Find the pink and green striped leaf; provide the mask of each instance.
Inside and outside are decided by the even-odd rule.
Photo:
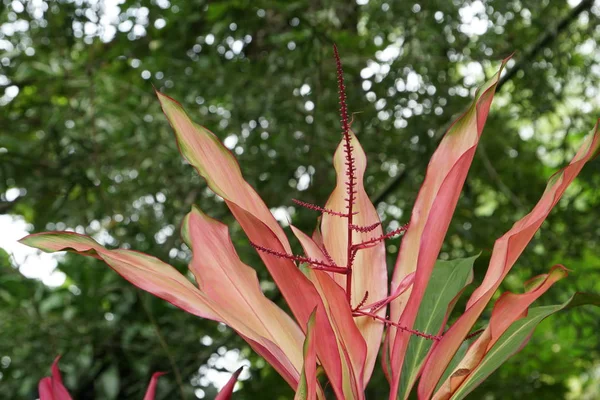
[[[449,314],[459,296],[467,285],[471,283],[473,276],[473,264],[478,256],[448,261],[438,260],[434,268],[413,327],[416,330],[437,336],[442,333]],[[407,399],[417,378],[428,353],[434,343],[430,340],[422,337],[412,336],[407,349],[401,376],[398,398]]]
[[[425,178],[412,211],[409,227],[403,239],[392,278],[391,292],[408,274],[416,273],[413,287],[393,301],[390,306],[390,317],[392,321],[397,321],[403,326],[410,328],[413,324],[450,222],[478,144],[501,73],[508,59],[504,59],[497,73],[479,89],[472,104],[465,113],[454,122],[445,135],[430,161]],[[389,356],[392,374],[390,399],[395,399],[399,386],[399,379],[403,364],[403,360],[410,337],[408,333],[399,331],[391,326],[387,333],[389,346],[384,350],[390,352]]]
[[[452,395],[463,383],[467,384],[473,371],[477,368],[481,361],[512,323],[527,315],[527,311],[530,305],[549,289],[553,284],[567,276],[567,271],[563,266],[557,265],[552,268],[549,273],[534,278],[535,284],[528,289],[526,293],[518,294],[506,292],[496,301],[488,327],[484,331],[470,347],[468,352],[434,396],[435,400],[449,399]]]
[[[520,351],[528,342],[538,324],[547,317],[559,311],[568,309],[584,305],[594,305],[600,307],[600,296],[593,294],[577,293],[563,304],[548,306],[542,306],[531,308],[526,317],[520,319],[510,325],[488,351],[481,362],[468,378],[451,397],[452,400],[459,400],[463,399],[505,362],[513,355]]]
[[[569,165],[562,169],[551,177],[541,198],[532,211],[516,223],[509,231],[496,241],[493,249],[489,267],[482,283],[474,292],[470,298],[465,312],[444,335],[441,341],[435,345],[424,367],[423,376],[419,384],[419,395],[423,398],[429,398],[432,394],[447,365],[502,281],[555,205],[586,163],[597,154],[600,146],[600,133],[597,122],[592,134],[587,137]]]

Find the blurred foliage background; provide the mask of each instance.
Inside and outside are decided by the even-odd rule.
[[[365,183],[387,228],[406,223],[429,159],[441,134],[469,101],[477,85],[494,72],[500,60],[515,51],[501,85],[440,258],[456,258],[483,252],[476,265],[476,279],[482,279],[494,241],[537,202],[548,177],[574,154],[574,149],[599,117],[600,63],[600,2],[589,0],[423,0],[417,1],[347,0],[0,0],[0,215],[4,250],[0,250],[0,387],[5,399],[36,399],[38,379],[47,374],[53,358],[61,353],[65,382],[77,399],[141,398],[152,371],[170,371],[159,383],[159,398],[213,398],[218,387],[238,365],[247,365],[236,399],[290,398],[292,393],[283,380],[226,327],[193,317],[134,288],[101,263],[75,256],[35,258],[13,242],[26,232],[68,228],[94,235],[109,246],[133,248],[153,254],[184,271],[190,254],[179,239],[178,226],[193,202],[211,215],[230,224],[234,242],[243,259],[257,269],[267,295],[282,302],[259,259],[223,205],[178,154],[175,141],[153,93],[153,86],[181,101],[196,121],[214,131],[237,155],[246,177],[285,225],[288,217],[302,229],[313,230],[316,214],[293,206],[292,197],[323,205],[335,182],[330,158],[340,138],[332,44],[337,43],[345,66],[349,108],[355,113],[353,125],[370,159]],[[600,399],[600,313],[584,308],[552,317],[539,327],[528,346],[490,378],[472,397],[484,399]],[[539,302],[563,301],[576,290],[600,292],[600,161],[586,167],[510,274],[502,289],[520,290],[524,281],[560,261],[574,272]],[[388,385],[379,372],[368,387],[368,399],[386,398]],[[388,245],[390,269],[396,257],[398,239]]]

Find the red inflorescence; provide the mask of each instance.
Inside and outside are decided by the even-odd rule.
[[[361,310],[355,310],[354,313],[355,316],[359,316],[370,317],[379,321],[387,325],[391,325],[402,331],[408,332],[411,334],[431,340],[435,341],[439,341],[441,338],[441,336],[432,335],[416,330],[405,327],[397,323],[385,318],[372,313]]]
[[[368,226],[363,226],[353,225],[355,224],[350,225],[350,229],[354,230],[355,231],[363,233],[367,233],[372,231],[382,224],[380,223],[382,222],[378,222]]]
[[[313,269],[345,274],[347,273],[347,269],[336,265],[323,262],[308,257],[285,253],[261,246],[250,242],[251,246],[260,251],[281,258],[289,259],[297,262],[306,263],[310,264]]]
[[[379,222],[366,226],[357,225],[353,223],[353,216],[359,213],[354,210],[356,191],[356,169],[348,116],[345,88],[342,65],[337,48],[334,44],[334,54],[336,63],[339,94],[341,124],[343,140],[343,147],[345,159],[346,191],[346,212],[340,212],[309,203],[294,199],[293,202],[303,207],[313,210],[347,219],[347,261],[345,266],[338,266],[323,245],[321,249],[328,262],[324,262],[304,256],[289,254],[251,243],[258,251],[297,262],[309,264],[312,269],[342,274],[346,274],[346,294],[348,302],[351,307],[351,294],[352,272],[353,263],[358,251],[369,248],[376,244],[403,233],[407,230],[408,226],[403,226],[388,233],[356,244],[353,243],[353,232],[366,233],[373,231],[382,224]],[[439,340],[440,337],[407,328],[376,314],[379,309],[388,304],[389,299],[383,299],[375,303],[369,311],[362,309],[368,298],[369,292],[365,292],[364,297],[355,308],[352,308],[352,315],[356,317],[369,317],[388,325],[392,325],[403,331],[431,340]]]
[[[356,172],[355,162],[352,151],[353,147],[351,143],[350,128],[346,100],[346,95],[342,64],[337,48],[334,43],[334,55],[336,62],[340,109],[341,124],[344,143],[344,149],[347,181],[346,182],[346,191],[347,195],[346,202],[346,206],[348,214],[347,249],[347,265],[348,273],[346,276],[346,294],[349,304],[351,304],[352,272],[353,250],[353,218],[353,208],[355,201],[356,190],[355,187]]]
[[[312,210],[317,211],[324,213],[341,217],[348,217],[347,213],[338,212],[309,203],[301,201],[296,199],[292,199],[293,202],[301,206]],[[353,213],[356,214],[358,213]]]
[[[355,250],[358,250],[368,248],[375,244],[395,236],[405,233],[408,228],[408,224],[407,224],[388,233],[368,240],[360,243],[355,244],[351,247]]]
[[[364,296],[363,298],[356,307],[352,310],[353,312],[353,313],[359,310],[366,302],[368,298],[370,292],[366,291]]]

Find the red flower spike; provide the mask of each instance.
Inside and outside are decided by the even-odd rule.
[[[323,245],[319,245],[319,247],[322,251],[324,255],[330,264],[335,265],[335,262],[331,256],[328,252],[325,246]]]
[[[469,334],[465,337],[465,341],[468,340],[469,340],[479,335],[486,330],[484,329],[486,328],[481,328],[483,329],[479,329]]]
[[[309,203],[301,201],[296,199],[292,199],[293,202],[301,206],[312,210],[317,211],[328,214],[345,218],[349,217],[347,213],[338,212],[328,209]],[[355,211],[354,215],[358,214]]]
[[[374,303],[368,305],[363,308],[366,309],[370,309],[371,314],[376,312],[387,305],[403,293],[409,288],[410,288],[414,281],[414,273],[407,276],[396,289],[391,295]]]
[[[369,248],[375,245],[388,239],[396,236],[405,233],[408,228],[408,224],[407,224],[388,233],[368,240],[360,243],[355,244],[351,247],[355,250],[359,250]]]
[[[405,327],[386,318],[383,318],[373,313],[360,310],[355,310],[354,314],[359,316],[370,317],[377,320],[382,322],[385,326],[394,326],[398,329],[405,332],[421,337],[431,340],[437,341],[441,340],[441,336],[432,335]]]
[[[346,100],[346,95],[343,72],[341,60],[335,43],[333,46],[336,63],[339,97],[341,123],[346,161],[346,171],[347,179],[346,183],[347,203],[346,207],[348,216],[347,219],[348,226],[347,243],[347,255],[348,263],[347,265],[348,273],[346,277],[346,296],[350,305],[351,303],[352,279],[352,259],[351,255],[352,249],[352,244],[353,208],[355,204],[355,196],[357,193],[355,189],[356,170],[354,157],[352,153],[354,149],[351,144],[350,129]]]
[[[292,255],[270,249],[265,247],[250,243],[253,247],[259,251],[276,256],[282,258],[289,259],[297,262],[310,264],[310,267],[316,270],[320,270],[337,273],[344,274],[348,274],[348,269],[334,265],[333,265],[316,260],[309,257],[305,257],[296,255]]]
[[[368,298],[370,292],[366,291],[364,296],[362,300],[360,302],[352,311],[355,312],[359,310],[366,302]]]
[[[354,230],[354,231],[366,233],[372,231],[381,225],[381,222],[377,222],[373,224],[368,226],[363,226],[353,225],[355,224],[350,225],[350,229]]]

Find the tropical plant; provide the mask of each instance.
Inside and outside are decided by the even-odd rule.
[[[389,399],[407,398],[419,377],[418,399],[461,399],[525,344],[540,320],[563,308],[599,301],[591,295],[578,295],[561,305],[528,309],[532,303],[568,272],[561,264],[527,282],[523,294],[504,293],[495,303],[486,329],[470,332],[515,262],[582,167],[600,151],[598,123],[569,164],[551,177],[537,205],[495,243],[485,279],[470,297],[465,310],[446,331],[450,314],[464,288],[472,282],[474,257],[448,261],[437,260],[491,106],[494,94],[508,59],[504,60],[496,74],[477,91],[471,106],[450,127],[432,157],[408,224],[385,233],[376,210],[363,187],[366,158],[349,120],[341,61],[334,47],[338,77],[342,138],[332,160],[337,174],[336,186],[324,207],[296,200],[296,204],[321,212],[320,224],[310,237],[292,225],[291,230],[303,248],[305,255],[294,255],[286,234],[255,190],[244,180],[234,155],[207,129],[194,123],[176,101],[157,91],[158,99],[175,132],[181,153],[207,182],[210,189],[226,203],[262,259],[291,310],[295,320],[262,294],[255,271],[239,259],[226,227],[194,206],[183,222],[181,233],[193,256],[189,267],[196,284],[173,268],[155,257],[124,249],[109,250],[90,237],[70,232],[49,232],[29,235],[21,242],[48,252],[66,250],[100,259],[133,284],[197,316],[225,323],[243,337],[252,348],[270,363],[296,392],[297,399],[325,398],[324,377],[338,399],[362,399],[384,337],[381,364],[391,387]],[[399,255],[389,285],[384,241],[403,234]]]

